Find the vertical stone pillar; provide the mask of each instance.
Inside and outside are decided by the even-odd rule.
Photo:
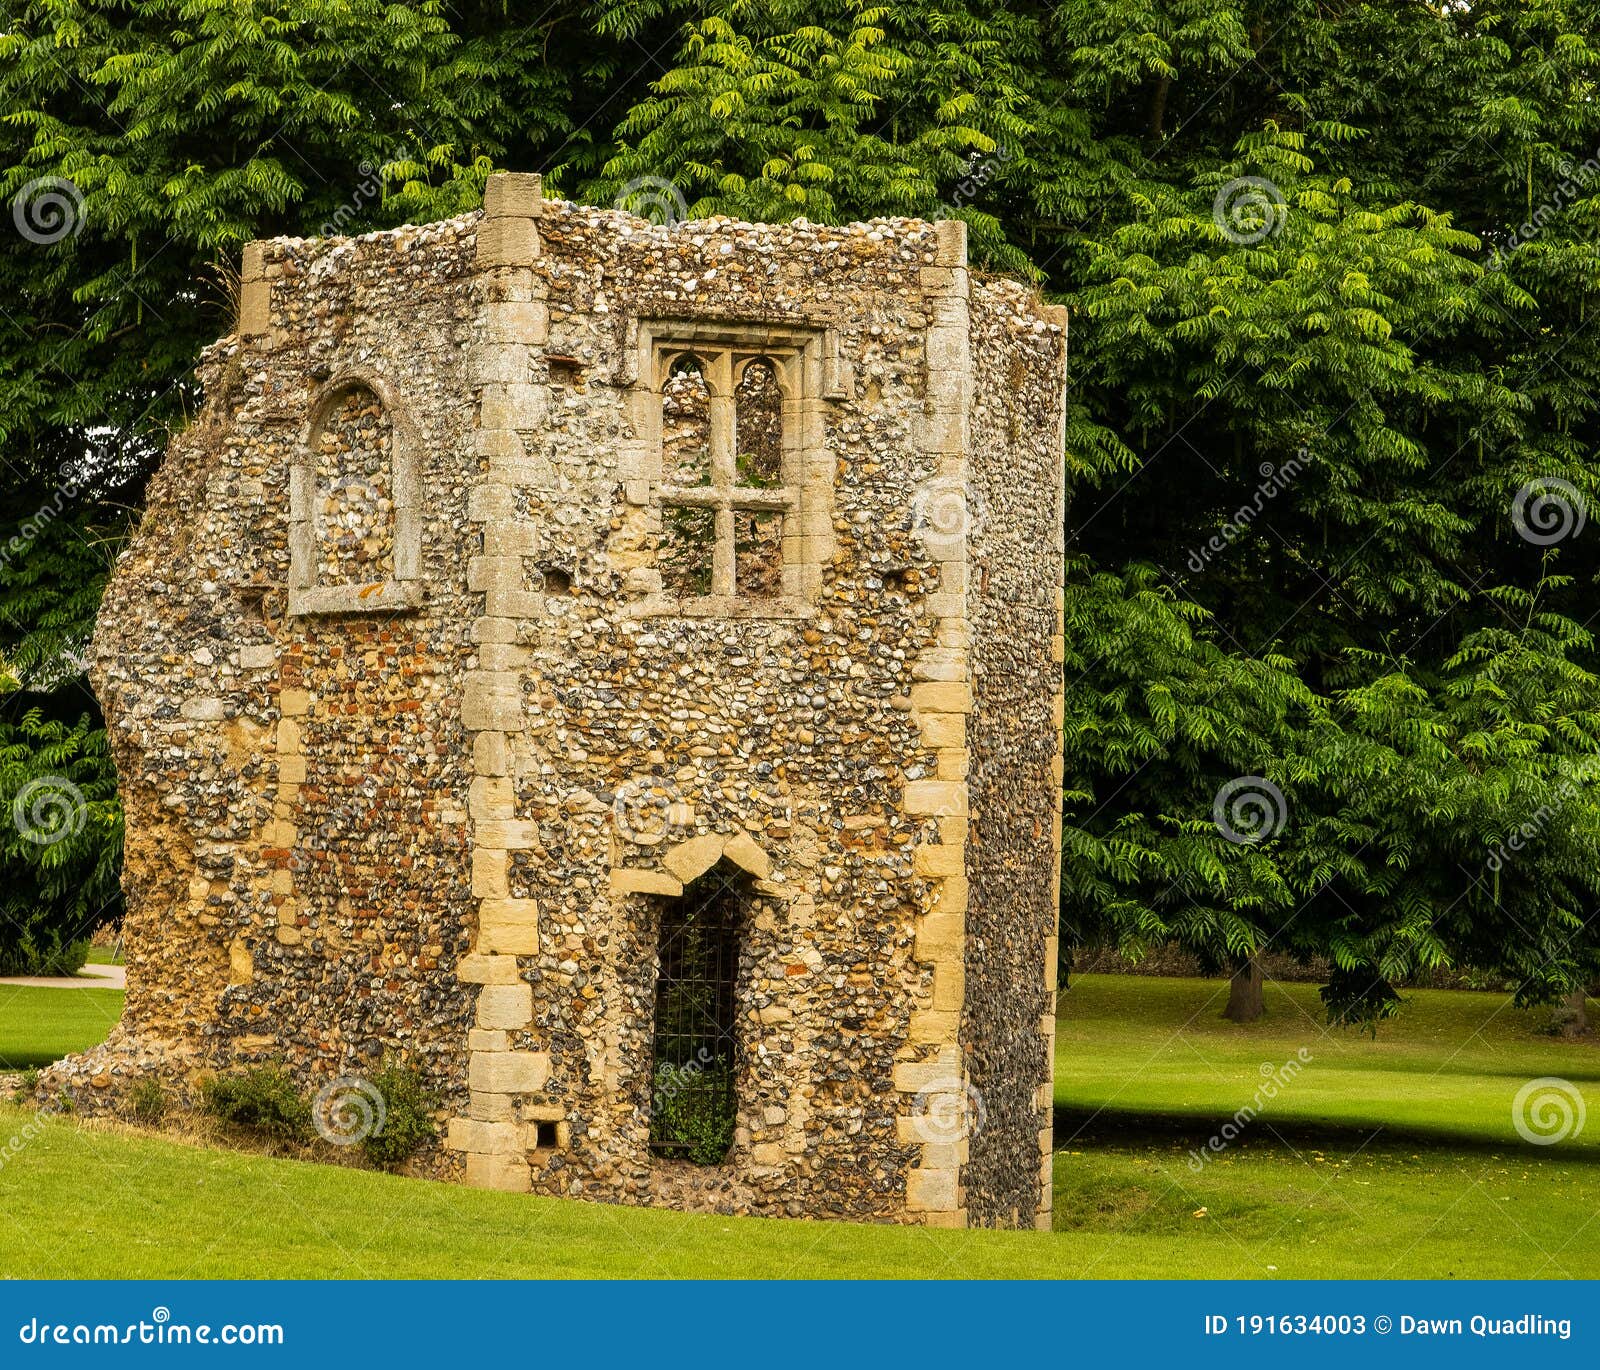
[[[1065,455],[1069,313],[1064,305],[1048,307],[1046,317],[1061,330],[1060,380],[1062,389],[1056,443],[1057,461],[1055,563],[1057,569],[1055,634],[1051,644],[1051,657],[1056,666],[1056,681],[1052,701],[1052,718],[1057,744],[1051,772],[1055,786],[1055,811],[1052,827],[1053,875],[1051,884],[1059,902],[1062,868],[1064,751],[1064,681],[1062,675],[1065,654],[1064,623],[1065,511],[1066,491]],[[1046,1055],[1046,1072],[1037,1106],[1045,1119],[1039,1134],[1041,1200],[1035,1218],[1036,1230],[1051,1230],[1053,1203],[1053,1092],[1059,945],[1059,906],[1055,926],[1045,940],[1044,984],[1047,992],[1046,1009],[1039,1025]]]
[[[932,968],[932,996],[913,1010],[904,1058],[894,1066],[894,1084],[901,1097],[897,1128],[900,1141],[921,1148],[907,1179],[907,1214],[931,1226],[964,1227],[967,1219],[960,1167],[967,1161],[971,1089],[959,1040],[964,991],[967,901],[968,773],[967,719],[972,707],[967,599],[970,541],[970,410],[972,371],[965,225],[956,220],[937,223],[935,262],[920,272],[929,317],[924,445],[935,474],[913,499],[927,551],[939,564],[940,586],[926,601],[937,618],[937,639],[913,662],[912,714],[937,761],[936,777],[907,784],[902,803],[907,816],[936,820],[938,840],[914,851],[914,871],[927,882],[928,900],[918,918],[914,957]]]
[[[246,245],[242,253],[240,298],[237,331],[241,338],[261,336],[269,332],[270,302],[270,283],[265,274],[264,263],[264,243],[253,242]]]
[[[540,940],[535,900],[511,897],[510,853],[538,845],[536,825],[516,818],[510,746],[522,726],[522,674],[530,658],[518,639],[518,624],[543,612],[542,594],[525,579],[525,559],[539,552],[537,527],[517,514],[516,487],[540,481],[543,463],[527,451],[524,436],[542,424],[548,400],[547,383],[534,383],[531,363],[546,341],[548,320],[543,287],[531,267],[539,253],[540,181],[537,175],[505,174],[489,178],[477,243],[479,317],[466,368],[477,402],[476,446],[484,474],[470,496],[469,519],[482,527],[482,551],[467,566],[468,588],[483,595],[483,612],[472,624],[479,664],[464,677],[461,720],[474,739],[469,801],[472,893],[478,905],[474,950],[457,964],[459,979],[479,986],[474,1027],[469,1034],[469,1116],[450,1120],[446,1146],[464,1152],[467,1184],[516,1191],[529,1190],[530,1095],[543,1088],[550,1070],[547,1052],[512,1049],[511,1034],[531,1026],[532,987],[522,979],[518,958],[536,954]]]

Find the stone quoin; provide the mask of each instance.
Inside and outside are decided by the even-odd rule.
[[[536,175],[491,177],[481,214],[351,238],[259,241],[245,249],[237,330],[202,355],[203,408],[170,448],[106,594],[91,656],[126,799],[127,1011],[107,1043],[52,1069],[43,1085],[107,1109],[149,1075],[189,1092],[204,1076],[279,1062],[307,1092],[404,1061],[439,1100],[439,1135],[412,1169],[499,1189],[726,1212],[974,1226],[1048,1227],[1060,816],[1065,315],[1016,283],[969,273],[963,224],[895,219],[837,227],[710,220],[661,224],[542,197]]]

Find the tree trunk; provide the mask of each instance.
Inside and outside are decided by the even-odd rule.
[[[1161,76],[1158,80],[1152,95],[1147,118],[1147,134],[1150,139],[1157,142],[1161,140],[1164,130],[1164,118],[1171,81],[1169,76]]]
[[[1568,994],[1562,1004],[1557,1010],[1555,1017],[1563,1037],[1574,1038],[1586,1035],[1589,1029],[1586,1011],[1586,991],[1580,987]]]
[[[1224,1018],[1237,1023],[1249,1023],[1257,1021],[1264,1015],[1263,977],[1257,960],[1252,956],[1237,966],[1231,978],[1228,1004],[1223,1014]]]

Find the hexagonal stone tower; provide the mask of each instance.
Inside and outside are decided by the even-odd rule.
[[[416,1070],[437,1101],[438,1134],[412,1168],[494,1188],[721,1211],[962,1225],[1047,1226],[1059,840],[1064,316],[1015,283],[970,275],[961,223],[883,220],[837,228],[714,220],[665,224],[542,198],[537,176],[492,177],[482,214],[354,238],[257,242],[245,254],[238,328],[203,356],[204,410],[173,443],[106,596],[92,660],[127,798],[128,992],[126,1018],[105,1045],[56,1069],[49,1082],[100,1108],[148,1074],[188,1092],[205,1076],[279,1063],[322,1108],[396,1063]]]

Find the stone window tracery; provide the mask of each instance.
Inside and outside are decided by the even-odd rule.
[[[804,613],[820,586],[821,566],[831,551],[832,466],[823,443],[822,401],[830,392],[822,335],[813,330],[736,325],[663,325],[642,327],[640,400],[654,411],[640,414],[639,429],[650,449],[647,501],[655,517],[654,570],[660,586],[641,606],[645,612],[779,616]]]

